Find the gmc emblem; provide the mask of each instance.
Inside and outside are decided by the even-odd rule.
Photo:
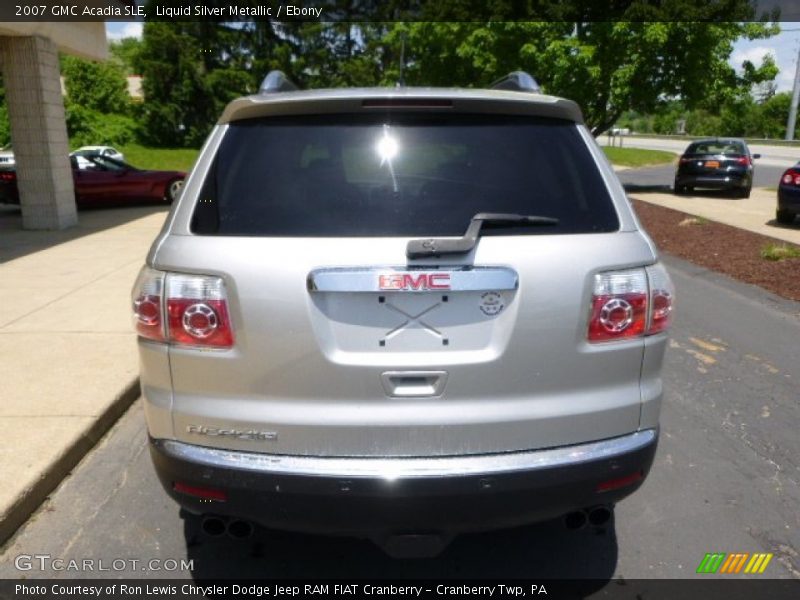
[[[379,275],[379,289],[400,291],[407,290],[419,291],[426,290],[450,290],[450,273],[420,273],[416,274],[408,273],[394,273],[394,274]]]

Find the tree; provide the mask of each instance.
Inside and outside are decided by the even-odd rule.
[[[686,114],[686,132],[692,135],[703,136],[710,136],[719,135],[723,130],[722,120],[718,114],[713,114],[707,110],[703,109],[696,109]]]
[[[168,22],[146,21],[140,48],[133,55],[132,63],[136,72],[142,75],[145,100],[142,110],[143,131],[149,144],[172,146],[198,146],[208,134],[226,103],[234,98],[255,92],[268,69],[281,68],[290,72],[294,56],[291,39],[280,33],[282,25],[272,21],[253,21],[233,23],[176,20]],[[229,3],[219,0],[208,0],[205,4],[210,7],[227,7]]]
[[[108,62],[95,62],[72,56],[63,56],[61,60],[61,72],[65,80],[65,84],[68,100],[87,109],[93,110],[103,113],[125,113],[129,112],[130,98],[127,92],[127,84],[123,70],[116,64]]]
[[[615,0],[611,4],[585,0],[542,3],[535,0],[452,0],[448,2],[331,0],[325,3],[326,13],[341,16],[332,22],[256,20],[232,23],[180,20],[146,23],[141,47],[132,53],[135,70],[144,77],[145,104],[143,118],[151,143],[174,145],[198,145],[210,129],[225,103],[235,96],[254,92],[268,71],[279,68],[303,87],[393,85],[401,80],[401,54],[405,57],[402,79],[410,85],[485,86],[514,69],[531,71],[546,92],[574,99],[582,106],[586,122],[596,136],[615,123],[626,110],[649,115],[671,100],[679,100],[687,110],[714,108],[744,98],[754,86],[773,80],[778,70],[769,57],[759,66],[746,62],[740,74],[728,64],[734,41],[743,36],[752,39],[777,34],[777,27],[747,21],[755,17],[749,0],[724,0],[702,4],[689,0]],[[370,10],[370,22],[357,21],[358,9]],[[206,6],[228,6],[226,0],[207,0]],[[412,12],[417,20],[403,21]],[[477,16],[489,19],[475,23]]]
[[[663,106],[654,117],[653,124],[653,131],[660,134],[676,134],[679,120],[683,119],[686,111],[685,107],[680,101],[671,101]]]
[[[781,139],[785,137],[787,120],[791,103],[791,92],[784,92],[776,94],[761,104],[761,123],[762,131],[761,136],[771,138],[777,138]],[[798,139],[800,132],[800,127],[796,127],[794,134],[794,139]]]
[[[649,113],[671,98],[679,98],[689,108],[708,106],[748,94],[752,86],[774,78],[777,69],[769,57],[759,68],[747,62],[740,76],[728,63],[735,40],[743,36],[751,39],[773,35],[778,29],[759,23],[719,22],[693,22],[579,21],[575,22],[433,22],[397,23],[387,37],[387,42],[396,46],[405,37],[409,62],[406,79],[412,84],[485,86],[509,71],[521,69],[531,72],[547,92],[574,99],[581,105],[587,123],[596,136],[607,129],[627,110]],[[730,0],[730,20],[750,9],[745,0]],[[686,13],[702,21],[705,4]],[[674,8],[679,2],[665,2],[664,6]],[[653,18],[664,14],[655,12]]]
[[[139,38],[128,37],[110,43],[109,48],[112,62],[118,65],[126,76],[137,74],[138,57],[142,47],[142,42]]]
[[[144,26],[143,44],[137,58],[139,70],[143,77],[143,90],[145,98],[143,113],[145,141],[159,145],[178,147],[199,144],[214,122],[214,103],[205,80],[206,70],[201,54],[204,50],[202,41],[188,31],[196,24],[188,23],[147,22]]]
[[[10,141],[10,124],[6,100],[5,97],[5,89],[3,83],[2,75],[0,75],[0,147],[6,146]]]
[[[131,117],[131,100],[128,93],[124,71],[119,64],[112,62],[94,62],[71,56],[63,56],[61,60],[61,71],[64,78],[66,90],[65,111],[67,130],[72,146],[105,144],[120,145],[134,141],[137,129],[136,123]]]

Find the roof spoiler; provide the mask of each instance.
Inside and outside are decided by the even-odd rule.
[[[262,82],[259,89],[259,93],[264,94],[280,92],[298,91],[299,89],[296,84],[289,79],[281,70],[272,70],[267,75]]]
[[[541,89],[536,80],[529,74],[523,71],[514,71],[492,83],[490,87],[491,89],[515,91],[533,93],[540,93]]]

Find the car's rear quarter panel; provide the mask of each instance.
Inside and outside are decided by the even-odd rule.
[[[330,338],[326,315],[305,282],[308,273],[321,267],[398,265],[404,262],[405,239],[268,239],[201,236],[168,236],[158,252],[157,269],[221,275],[228,286],[236,343],[231,351],[206,351],[176,347],[169,348],[175,437],[187,442],[266,452],[319,455],[437,455],[496,452],[556,446],[625,434],[638,429],[640,414],[639,381],[645,343],[641,340],[589,345],[585,340],[593,274],[600,270],[622,268],[652,262],[651,248],[637,232],[562,236],[543,235],[483,238],[476,253],[454,263],[510,267],[519,274],[519,290],[507,294],[508,307],[493,319],[484,347],[475,348],[469,335],[470,319],[476,327],[488,319],[478,308],[461,316],[463,332],[447,347],[419,342],[420,346],[398,350],[377,345],[385,326],[376,323],[373,347],[354,348],[346,337]],[[447,383],[441,397],[389,399],[382,388],[381,373],[399,370],[447,371]],[[277,432],[277,439],[261,441],[210,437],[187,432],[189,424],[213,427]],[[353,333],[365,327],[352,315]]]

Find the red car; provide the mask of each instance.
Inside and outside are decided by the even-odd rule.
[[[169,203],[176,199],[182,187],[186,173],[175,171],[140,170],[123,162],[99,156],[82,156],[80,161],[75,157],[70,157],[77,205],[81,207],[126,204],[145,201],[163,201]],[[12,169],[0,170],[0,202],[19,203],[16,172]]]

